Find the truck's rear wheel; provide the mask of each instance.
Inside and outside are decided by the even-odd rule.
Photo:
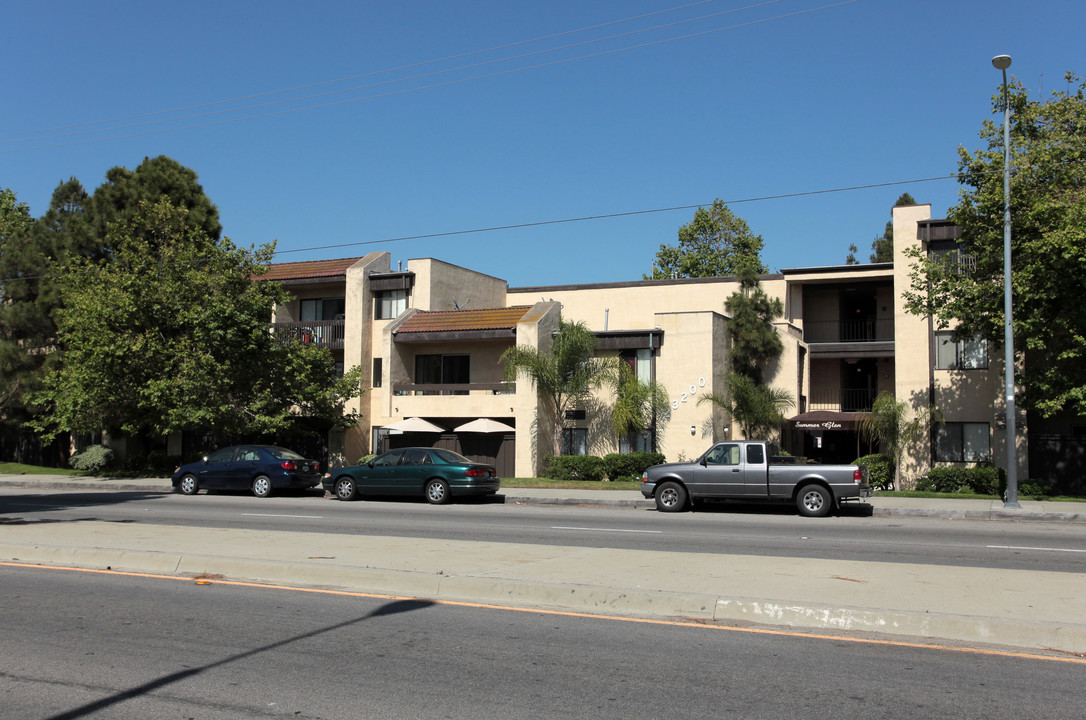
[[[818,484],[809,484],[802,487],[797,494],[796,499],[798,509],[801,514],[808,517],[823,517],[829,514],[834,508],[834,502],[833,497],[829,490]]]
[[[662,484],[657,490],[655,494],[656,508],[662,512],[678,512],[686,509],[688,501],[687,493],[684,487],[677,483],[668,481]]]

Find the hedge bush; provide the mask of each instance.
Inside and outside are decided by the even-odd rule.
[[[1006,486],[1005,471],[1001,468],[983,466],[981,467],[941,467],[933,468],[923,477],[917,480],[917,490],[930,492],[953,493],[969,493],[1001,496]]]
[[[666,459],[662,453],[642,452],[632,452],[630,453],[614,453],[606,455],[603,459],[606,477],[613,481],[626,480],[639,480],[645,469],[651,466],[663,463]]]
[[[893,487],[894,479],[894,471],[892,458],[884,454],[869,454],[854,460],[852,464],[867,466],[869,483],[874,490],[888,490]]]
[[[596,456],[588,455],[579,456],[563,455],[549,457],[544,473],[545,477],[559,481],[579,480],[594,481],[602,481],[606,475],[604,460]]]
[[[86,472],[100,472],[110,467],[114,459],[114,452],[108,447],[101,445],[91,445],[81,452],[74,454],[69,461],[69,465],[74,469]]]

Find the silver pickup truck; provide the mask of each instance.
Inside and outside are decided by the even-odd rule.
[[[816,517],[828,515],[844,500],[865,498],[872,496],[866,467],[854,465],[820,465],[798,464],[771,457],[764,441],[728,441],[715,444],[695,461],[657,465],[647,468],[642,477],[641,493],[647,498],[654,498],[658,511],[677,512],[686,509],[691,502],[703,500],[738,500],[794,502],[803,516]]]

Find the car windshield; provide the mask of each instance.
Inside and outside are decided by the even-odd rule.
[[[431,453],[434,458],[435,463],[452,464],[472,464],[471,460],[456,452],[444,449],[431,449]]]
[[[306,459],[301,455],[288,449],[279,447],[266,447],[263,449],[277,459],[282,460],[299,460]]]

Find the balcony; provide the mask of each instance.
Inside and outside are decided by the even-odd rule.
[[[484,395],[513,395],[516,391],[516,382],[496,382],[494,383],[457,383],[437,384],[393,383],[393,396],[441,396],[479,394]]]
[[[345,320],[323,320],[318,321],[284,322],[270,323],[269,328],[271,333],[279,339],[285,341],[294,341],[309,344],[314,344],[334,350],[343,350],[344,344]]]
[[[390,386],[391,396],[388,400],[392,416],[414,417],[490,417],[494,418],[513,417],[516,382],[438,384],[394,383]]]
[[[894,322],[892,317],[876,320],[834,321],[804,321],[804,341],[808,343],[853,343],[894,341]]]
[[[807,405],[807,410],[824,410],[844,412],[870,412],[878,391],[871,389],[812,389]]]

